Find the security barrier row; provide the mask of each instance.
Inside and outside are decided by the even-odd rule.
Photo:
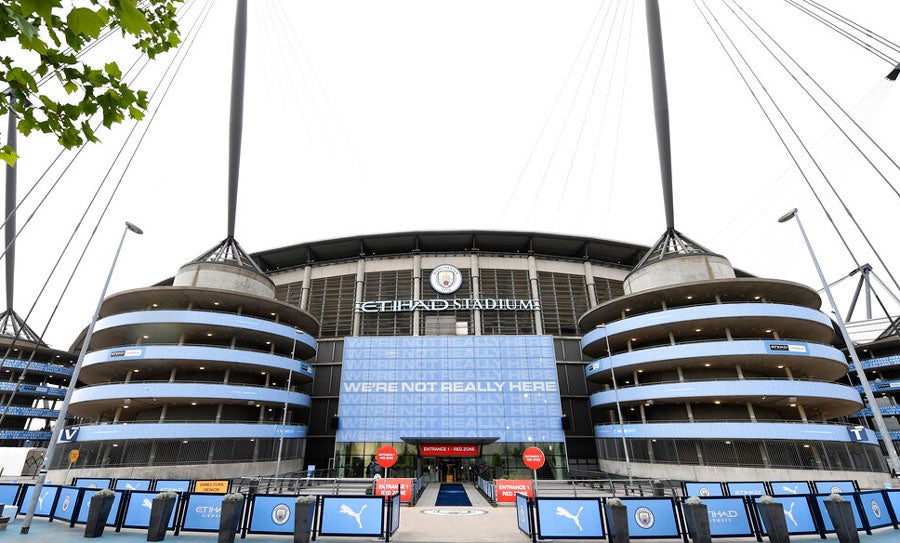
[[[377,537],[389,541],[392,534],[400,527],[400,494],[395,492],[387,496],[318,495],[310,505],[310,528],[312,536]],[[259,495],[251,494],[244,503],[239,529],[242,538],[249,534],[293,534],[296,508],[306,505],[296,503],[297,495]],[[219,531],[223,494],[188,492],[178,492],[176,506],[169,520],[168,528],[177,534],[183,531],[194,532],[214,532]],[[35,516],[68,522],[70,527],[87,522],[90,499],[100,488],[44,485],[38,497]],[[149,526],[152,501],[157,492],[145,490],[115,490],[115,498],[105,525],[118,531],[124,528],[145,529]],[[34,489],[32,484],[0,484],[0,504],[15,504],[21,516],[30,502]]]
[[[568,538],[589,539],[606,537],[609,523],[604,506],[609,498],[531,498],[524,494],[516,494],[517,527],[535,542],[539,539],[559,539]],[[653,497],[624,497],[620,499],[627,510],[629,533],[631,538],[680,539],[687,543],[688,533],[683,498]],[[709,496],[701,500],[707,507],[711,537],[754,537],[760,542],[767,533],[762,523],[758,505],[760,497],[748,496]],[[900,513],[900,490],[874,490],[870,491],[842,493],[842,497],[851,504],[857,529],[870,533],[874,529],[891,526],[897,530]],[[788,532],[792,535],[818,534],[824,539],[826,533],[834,532],[835,528],[823,504],[830,494],[807,494],[794,496],[780,496],[775,500],[782,503]]]

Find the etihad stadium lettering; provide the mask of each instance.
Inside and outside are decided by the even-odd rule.
[[[402,312],[419,310],[428,311],[469,310],[494,310],[517,311],[531,311],[540,309],[540,302],[536,300],[502,299],[487,298],[483,299],[456,299],[448,300],[438,299],[416,300],[387,300],[356,302],[356,311],[365,313],[380,312]]]

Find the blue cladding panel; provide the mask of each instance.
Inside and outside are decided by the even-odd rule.
[[[337,435],[337,442],[398,442],[404,437],[441,438],[498,437],[500,442],[564,442],[559,391],[551,336],[466,336],[459,337],[346,338],[339,409],[340,425]]]

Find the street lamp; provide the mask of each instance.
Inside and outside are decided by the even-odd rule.
[[[625,430],[615,373],[613,362],[613,357],[610,346],[608,329],[606,325],[598,325],[598,327],[603,329],[607,348],[613,388],[614,390],[615,401],[618,417],[625,459],[627,474],[629,481],[629,486],[633,486],[633,479],[627,442],[625,436]]]
[[[834,313],[837,324],[857,372],[857,376],[864,391],[868,403],[872,410],[875,426],[882,436],[882,440],[887,451],[895,476],[900,475],[900,460],[891,440],[890,434],[885,424],[867,377],[864,372],[853,343],[848,333],[844,322],[832,295],[830,288],[825,278],[799,217],[798,210],[794,208],[778,219],[778,223],[783,223],[795,218],[799,228]]]
[[[276,480],[279,476],[282,457],[283,446],[285,430],[286,430],[286,421],[290,391],[297,339],[297,335],[301,332],[295,329],[292,346],[291,355],[291,359],[288,378],[285,390],[285,395],[280,434],[275,471],[274,477]]]
[[[127,221],[113,259],[95,311],[93,315],[67,388],[66,393],[57,418],[40,470],[38,478],[32,490],[32,496],[28,505],[27,512],[20,531],[21,535],[29,533],[31,523],[42,488],[55,451],[57,442],[65,424],[66,415],[83,362],[89,346],[96,323],[99,318],[101,309],[115,266],[126,236],[129,231],[139,235],[143,233],[142,229]]]

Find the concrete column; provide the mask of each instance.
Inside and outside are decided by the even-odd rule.
[[[114,423],[118,422],[121,415],[122,409],[122,407],[118,407],[115,412],[114,417],[112,422]]]
[[[133,374],[135,372],[131,371],[128,371],[125,376],[124,383],[126,383],[126,384],[130,382]]]
[[[634,385],[636,386],[640,385],[639,378],[639,374],[636,370],[632,372],[633,379],[634,381]]]
[[[670,344],[671,345],[673,346],[676,345],[676,341],[673,333],[671,332],[668,333]]]
[[[224,377],[223,384],[228,384],[230,375],[230,368],[228,369],[226,369]]]
[[[806,415],[805,410],[801,404],[797,403],[796,407],[801,418],[801,419],[804,423],[808,423],[808,419]]]
[[[694,418],[692,410],[690,403],[684,403],[685,406],[689,420],[690,422],[694,422]]]
[[[770,468],[771,466],[768,458],[766,449],[763,443],[758,444],[759,451],[763,464],[765,468]]]
[[[473,299],[478,300],[480,299],[480,277],[479,258],[478,253],[474,252],[470,255]],[[482,335],[481,313],[480,309],[473,309],[474,325],[474,335],[478,336]]]
[[[701,448],[699,442],[694,443],[699,465],[704,466],[704,462]]]
[[[181,346],[183,345],[186,338],[186,334],[182,333],[179,337],[178,345]]]
[[[308,310],[312,267],[307,265],[304,269],[304,273],[301,288],[300,309],[304,310]]]
[[[786,376],[787,376],[788,380],[794,380],[791,369],[787,366],[784,367],[784,368]]]
[[[413,297],[415,301],[421,299],[421,255],[417,254],[413,256]],[[421,312],[417,308],[413,313],[413,336],[420,336],[420,326]]]
[[[217,407],[217,411],[215,421],[218,424],[221,420],[223,408],[223,404],[219,403]]]
[[[729,341],[733,341],[733,337],[730,328],[726,327],[725,329],[726,339]]]
[[[676,369],[679,381],[682,382],[685,380],[684,377],[682,368],[679,366],[677,366]]]
[[[365,281],[365,277],[366,263],[364,258],[359,258],[358,263],[355,286],[355,290],[353,318],[353,336],[357,338],[360,334],[362,313],[357,309],[362,302],[363,298],[363,292]]]
[[[755,423],[757,420],[755,415],[755,411],[751,402],[747,402],[746,404],[749,416],[751,421]]]
[[[645,406],[642,402],[642,404],[639,404],[639,410],[642,423],[646,424],[647,420],[646,419]]]
[[[176,372],[177,374],[177,370],[176,368],[172,368],[170,375],[169,382],[175,382]]]
[[[536,267],[536,258],[531,254],[528,258],[528,270],[531,289],[532,299],[539,300],[540,296],[538,280],[538,275]],[[536,335],[543,335],[544,331],[542,321],[542,315],[540,309],[534,310],[535,330]]]
[[[161,411],[159,419],[160,424],[161,423],[165,421],[167,412],[167,405],[163,405]]]
[[[778,332],[774,330],[773,329],[772,335],[773,333],[773,339],[779,340],[780,338],[780,336]]]
[[[736,373],[739,380],[744,380],[744,376],[742,370],[742,368],[740,364],[736,364],[735,369],[736,369]]]
[[[584,271],[585,285],[587,289],[590,306],[592,308],[597,306],[598,302],[596,294],[595,281],[594,279],[592,265],[589,261],[585,260],[584,263]]]

